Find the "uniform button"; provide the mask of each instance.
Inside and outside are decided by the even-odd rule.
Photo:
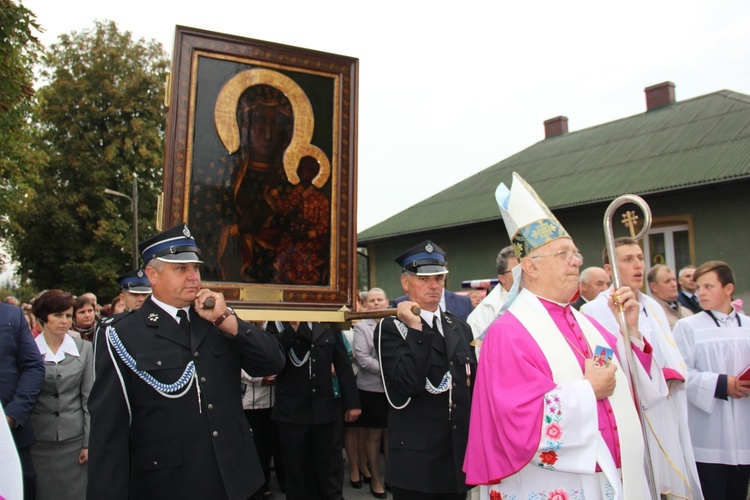
[[[315,378],[316,376],[315,372],[314,374],[313,372],[312,377]]]
[[[313,363],[317,361],[313,358],[312,361]]]
[[[400,444],[400,446],[404,446],[404,442],[402,441]]]
[[[316,391],[315,387],[314,389],[313,387],[312,392],[315,393]]]
[[[420,345],[424,344],[423,343],[423,341],[421,340],[419,340],[416,342]]]
[[[613,412],[612,409],[609,409],[608,412],[609,413],[611,414]]]
[[[162,366],[162,360],[161,362],[160,360],[156,362],[157,367],[158,366]]]
[[[61,380],[62,379],[62,375],[61,374],[57,374],[56,377],[57,380]]]
[[[614,425],[613,430],[617,431],[618,429],[616,425],[615,427]]]
[[[58,393],[54,393],[53,396],[55,398],[59,398],[59,394]]]
[[[457,426],[455,424],[453,427],[453,430],[457,430]]]
[[[205,377],[201,377],[200,381],[202,382],[200,383],[204,383],[206,382],[206,378]]]
[[[457,404],[454,403],[452,406],[454,410],[455,409],[457,408]]]
[[[193,357],[196,358],[200,357],[199,356],[199,352],[197,351],[196,351],[193,353]]]
[[[451,362],[453,361],[449,362],[449,366],[453,366],[453,362]]]
[[[158,462],[157,461],[153,461],[153,465],[156,466],[158,465]]]
[[[52,414],[56,417],[59,417],[60,414],[59,411],[56,411]]]
[[[219,434],[218,431],[213,431],[212,433],[212,437],[217,438]]]
[[[207,409],[210,410],[208,411],[213,410],[213,406],[212,404],[208,404],[207,407]]]
[[[456,383],[454,383],[453,382],[452,387],[456,387]]]

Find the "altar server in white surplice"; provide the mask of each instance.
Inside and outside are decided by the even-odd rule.
[[[688,424],[686,384],[688,377],[687,368],[671,333],[668,321],[662,307],[650,297],[638,291],[643,286],[646,269],[643,253],[636,240],[629,238],[616,238],[615,244],[621,284],[635,290],[640,309],[638,329],[653,348],[653,363],[648,372],[639,367],[635,370],[638,381],[639,397],[644,408],[649,447],[656,486],[660,493],[676,499],[685,498],[699,500],[703,498],[693,453]],[[597,298],[582,307],[582,312],[594,318],[612,333],[619,335],[620,328],[618,320],[608,306],[608,301],[613,289],[601,293]],[[605,270],[612,275],[612,268],[605,249],[603,256]]]
[[[750,475],[750,382],[737,378],[750,363],[750,318],[733,310],[731,301],[734,290],[734,276],[730,267],[722,261],[710,261],[696,268],[694,278],[697,284],[697,295],[703,310],[690,317],[679,320],[675,326],[674,334],[688,368],[688,386],[687,390],[690,429],[701,482],[705,499],[746,500]]]

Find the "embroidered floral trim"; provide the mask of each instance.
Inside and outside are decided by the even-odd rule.
[[[563,445],[561,438],[563,434],[562,428],[560,424],[562,420],[562,404],[558,394],[546,394],[544,404],[545,410],[542,431],[542,437],[545,441],[540,453],[538,457],[540,461],[536,464],[542,468],[550,470],[555,470],[554,464],[557,462],[558,457],[557,453]],[[568,497],[555,497],[555,500],[561,500]]]
[[[492,500],[517,500],[517,496],[514,494],[510,494],[502,493],[498,491],[490,491],[489,494],[489,499]]]
[[[535,493],[531,493],[529,496],[529,500],[584,500],[584,495],[582,490],[570,489],[571,490],[557,489],[549,491],[545,490]]]

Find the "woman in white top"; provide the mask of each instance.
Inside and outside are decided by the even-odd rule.
[[[355,359],[360,368],[357,379],[362,410],[362,414],[359,420],[361,426],[366,429],[366,463],[369,468],[370,476],[370,489],[373,496],[377,498],[387,498],[385,491],[385,485],[380,476],[379,469],[379,457],[382,441],[386,435],[384,431],[387,426],[389,407],[384,391],[380,371],[379,359],[373,341],[374,331],[378,323],[376,319],[366,319],[354,325],[354,346]],[[366,298],[366,310],[371,311],[386,309],[388,305],[388,300],[385,292],[379,288],[374,288],[368,291]],[[364,457],[360,456],[360,465]],[[389,449],[386,442],[385,450]],[[367,469],[362,467],[363,471]]]
[[[71,294],[58,290],[48,290],[34,300],[33,312],[42,326],[42,332],[35,340],[44,359],[45,369],[45,378],[39,398],[30,419],[37,440],[31,451],[36,474],[36,500],[78,500],[86,497],[89,426],[90,419],[87,404],[93,381],[93,351],[91,342],[73,338],[67,333],[72,324],[74,300]]]
[[[674,335],[689,371],[687,391],[689,428],[702,489],[705,499],[746,500],[750,475],[750,431],[747,426],[750,421],[750,381],[743,381],[738,377],[750,363],[750,318],[735,311],[731,304],[735,285],[734,275],[728,264],[720,261],[710,261],[698,267],[693,275],[697,285],[697,296],[704,311],[680,320],[675,324]]]

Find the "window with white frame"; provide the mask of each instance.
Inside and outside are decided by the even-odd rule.
[[[658,264],[665,264],[676,272],[685,266],[691,265],[690,243],[689,232],[689,225],[686,223],[674,225],[652,228],[649,232],[648,237],[643,239],[643,249],[645,258],[648,263],[649,267]]]

